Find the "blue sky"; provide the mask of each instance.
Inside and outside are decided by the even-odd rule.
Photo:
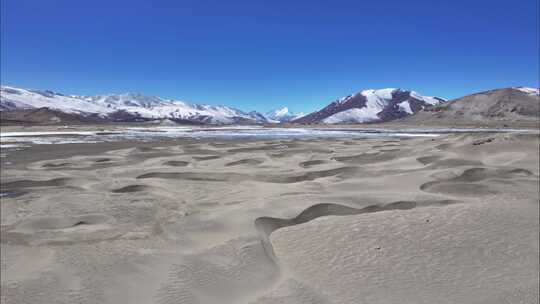
[[[486,89],[511,86],[539,86],[539,0],[502,1],[496,0],[410,1],[277,1],[212,1],[204,0],[182,1],[143,1],[3,0],[1,14],[1,84],[38,89],[49,89],[70,94],[100,94],[132,91],[193,102],[230,105],[246,110],[265,111],[285,105],[295,111],[312,111],[339,97],[367,88],[401,87],[415,90],[425,95],[434,95],[451,98]]]

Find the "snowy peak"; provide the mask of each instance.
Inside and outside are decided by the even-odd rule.
[[[288,122],[293,120],[299,118],[305,114],[301,113],[291,113],[287,107],[282,108],[271,111],[266,114],[266,118],[267,118],[269,122],[279,123]]]
[[[426,107],[433,106],[446,101],[447,100],[437,97],[423,96],[416,92],[395,88],[386,88],[384,89],[371,89],[363,90],[358,93],[341,98],[331,103],[326,107],[318,111],[295,120],[293,122],[304,123],[325,123],[329,124],[346,123],[365,123],[389,121],[411,115]]]
[[[282,117],[290,114],[289,111],[290,110],[286,107],[284,107],[282,108],[274,111],[274,115],[277,117]]]
[[[387,100],[392,99],[393,95],[394,92],[399,89],[391,88],[387,88],[385,89],[377,89],[379,90],[370,89],[361,91],[361,94],[364,96],[378,99],[383,100]]]

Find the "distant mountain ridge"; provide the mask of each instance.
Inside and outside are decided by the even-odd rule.
[[[46,108],[68,114],[81,116],[82,120],[94,118],[99,121],[112,121],[121,122],[144,121],[166,119],[181,123],[212,124],[259,123],[266,123],[267,119],[261,114],[255,111],[245,112],[235,108],[224,106],[218,106],[199,104],[189,104],[181,101],[165,99],[153,96],[148,96],[137,93],[114,94],[91,96],[66,95],[50,91],[31,90],[2,86],[0,90],[0,110],[4,111],[23,110]]]

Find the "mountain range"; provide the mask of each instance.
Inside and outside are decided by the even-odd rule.
[[[432,121],[443,118],[457,121],[467,119],[493,119],[538,117],[538,88],[507,88],[474,94],[450,101],[440,97],[423,96],[414,91],[390,88],[377,90],[369,89],[336,100],[320,110],[309,114],[293,113],[286,107],[263,114],[256,111],[247,112],[231,107],[189,103],[136,93],[114,94],[90,96],[67,95],[51,91],[33,90],[4,86],[0,87],[0,102],[1,120],[3,124],[16,123],[44,124],[57,123],[157,122],[166,123],[205,124],[275,124],[280,123],[319,124],[373,123],[407,119],[411,121]]]
[[[207,124],[263,123],[267,120],[263,115],[257,112],[245,112],[231,107],[196,104],[190,104],[180,101],[151,96],[147,96],[137,93],[114,94],[91,96],[66,95],[50,91],[29,90],[3,86],[0,90],[0,107],[1,111],[28,110],[43,108],[68,114],[74,117],[79,116],[83,120],[122,122],[147,121],[165,119],[180,123]]]

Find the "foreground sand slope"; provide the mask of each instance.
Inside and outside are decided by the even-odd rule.
[[[480,202],[466,206],[458,205],[422,208],[404,211],[388,211],[362,216],[324,217],[305,224],[277,230],[272,238],[276,254],[282,266],[287,268],[295,278],[337,303],[538,303],[538,227],[533,224],[537,219],[535,206],[530,203],[516,208],[506,203],[494,202]]]
[[[495,303],[536,302],[538,295],[538,136],[513,134],[465,135],[398,140],[396,139],[276,141],[200,141],[188,140],[151,143],[131,142],[71,145],[35,146],[23,151],[7,151],[2,160],[2,178],[1,229],[2,303],[441,303]]]

